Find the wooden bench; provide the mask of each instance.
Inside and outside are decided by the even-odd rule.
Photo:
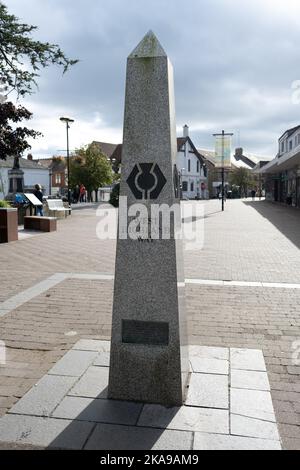
[[[64,213],[66,216],[68,211],[69,215],[70,215],[72,210],[69,206],[68,208],[64,207],[63,201],[60,199],[47,199],[47,203],[49,212],[50,215],[50,212],[54,212],[54,215],[56,215],[56,212],[64,212]]]
[[[57,219],[53,217],[28,216],[24,216],[24,229],[33,230],[37,230],[45,232],[49,232],[56,231],[57,229]]]

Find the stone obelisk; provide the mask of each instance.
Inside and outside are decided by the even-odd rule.
[[[127,70],[120,197],[127,197],[128,214],[124,214],[124,204],[120,202],[119,215],[127,220],[126,234],[119,226],[116,258],[108,398],[113,399],[157,403],[168,406],[181,405],[184,401],[189,371],[188,364],[183,265],[181,241],[175,234],[180,230],[181,218],[171,218],[169,236],[164,235],[160,224],[157,231],[150,229],[155,222],[150,208],[164,204],[168,209],[179,204],[178,175],[176,167],[177,142],[176,137],[174,87],[172,66],[165,52],[154,34],[150,31],[128,57]],[[141,235],[133,238],[131,228],[135,223],[132,215],[137,203],[144,206],[143,217],[139,219]]]

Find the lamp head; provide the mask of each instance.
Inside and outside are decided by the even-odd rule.
[[[61,116],[60,121],[68,123],[73,123],[74,121],[73,119],[66,117],[62,117]]]

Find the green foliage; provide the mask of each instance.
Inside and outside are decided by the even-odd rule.
[[[9,208],[12,206],[9,204],[10,203],[4,200],[0,200],[0,208]]]
[[[232,186],[239,187],[240,196],[247,195],[247,191],[253,187],[255,187],[255,179],[253,175],[249,169],[241,167],[242,168],[235,168],[231,174],[230,177],[230,183]]]
[[[33,88],[38,86],[36,80],[39,75],[40,69],[54,64],[63,67],[63,74],[67,71],[69,67],[79,61],[68,59],[57,44],[44,43],[32,39],[32,34],[38,27],[29,25],[23,23],[15,16],[8,13],[7,8],[3,3],[0,3],[0,78],[5,85],[16,91],[18,95],[24,96],[33,92]]]
[[[23,120],[29,120],[32,115],[27,109],[21,106],[16,106],[10,102],[6,102],[0,105],[0,159],[4,159],[8,156],[18,156],[31,147],[27,140],[28,137],[35,138],[41,135],[39,132],[18,126],[14,128],[11,125],[17,123]]]
[[[37,41],[32,38],[32,34],[38,27],[21,23],[17,17],[8,13],[7,7],[0,1],[0,115],[0,159],[5,159],[6,156],[13,155],[19,156],[30,147],[26,139],[29,137],[35,138],[41,135],[39,132],[22,127],[17,127],[13,128],[11,124],[30,119],[31,113],[25,108],[21,106],[16,106],[11,102],[5,102],[8,96],[12,91],[16,92],[18,98],[32,93],[37,86],[37,80],[41,69],[55,64],[62,67],[64,74],[77,60],[68,59],[58,45]]]
[[[105,157],[96,145],[91,144],[76,151],[77,155],[70,163],[70,184],[73,188],[78,184],[83,184],[89,193],[103,186],[111,184],[113,180],[113,176],[111,166]]]
[[[120,187],[120,183],[116,183],[113,187],[110,197],[109,203],[115,207],[119,207],[119,199]]]

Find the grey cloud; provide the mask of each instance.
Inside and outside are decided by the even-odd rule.
[[[131,0],[127,3],[123,0],[97,1],[44,0],[42,8],[40,0],[29,0],[25,2],[11,0],[6,2],[13,12],[26,21],[40,25],[39,37],[60,44],[69,56],[79,58],[81,62],[63,77],[55,68],[43,71],[40,83],[40,91],[28,101],[45,105],[57,104],[78,119],[89,121],[95,112],[100,112],[108,126],[121,128],[123,116],[126,58],[148,29],[154,30],[172,60],[175,70],[175,80],[177,119],[178,125],[189,123],[195,143],[200,147],[213,147],[211,133],[225,128],[241,135],[241,144],[251,152],[275,153],[277,149],[276,140],[285,128],[298,123],[299,109],[289,99],[283,101],[289,94],[292,81],[300,78],[298,59],[300,32],[297,24],[276,15],[276,5],[266,13],[260,2],[247,0],[242,2],[227,0]],[[251,90],[257,91],[257,102],[245,99]],[[210,122],[211,126],[203,132],[196,129],[199,123],[203,125]]]

